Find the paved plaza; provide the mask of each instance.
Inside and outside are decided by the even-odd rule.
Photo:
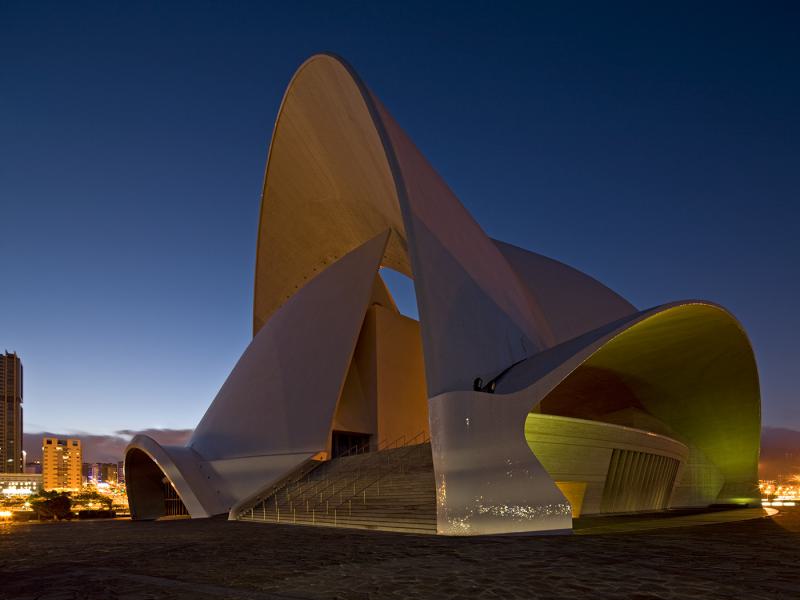
[[[205,520],[152,522],[110,521],[0,525],[0,599],[60,600],[75,599],[245,599],[506,598],[742,598],[753,599],[800,598],[800,507],[782,509],[775,517],[617,533],[592,533],[587,528],[579,535],[526,537],[447,538],[338,529]]]

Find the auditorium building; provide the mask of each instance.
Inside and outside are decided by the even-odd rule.
[[[358,75],[337,56],[316,54],[300,67],[288,85],[275,125],[265,173],[256,255],[253,337],[184,447],[162,446],[148,436],[136,436],[126,450],[125,469],[133,518],[228,516],[232,520],[378,529],[450,535],[570,531],[575,516],[660,511],[668,508],[759,504],[757,476],[760,428],[759,380],[752,348],[739,322],[723,307],[705,300],[676,301],[641,310],[590,276],[560,262],[488,236]],[[401,315],[380,273],[388,268],[413,279],[420,320]]]

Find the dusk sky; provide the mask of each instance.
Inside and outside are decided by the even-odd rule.
[[[641,309],[678,299],[703,298],[723,304],[741,320],[755,348],[762,382],[764,424],[800,429],[800,196],[800,5],[793,3],[607,3],[357,3],[60,3],[3,1],[0,8],[0,350],[17,351],[25,366],[25,431],[108,433],[149,428],[194,428],[250,338],[255,249],[261,188],[270,137],[282,94],[294,70],[313,52],[330,51],[345,57],[379,97],[489,235],[566,262],[599,279]],[[409,285],[397,288],[398,302],[407,314],[416,311]]]

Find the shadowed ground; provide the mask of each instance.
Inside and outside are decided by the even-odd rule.
[[[323,528],[230,522],[224,520],[147,522],[120,521],[0,525],[0,598],[104,599],[320,598],[607,598],[800,598],[800,508],[785,508],[771,518],[626,533],[540,537],[447,538]]]

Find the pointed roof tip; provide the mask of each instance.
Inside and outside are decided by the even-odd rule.
[[[305,66],[319,60],[331,60],[338,63],[349,71],[354,73],[355,71],[352,66],[344,57],[337,53],[330,51],[321,51],[309,55],[300,65],[296,71],[300,71]]]
[[[337,63],[344,68],[362,90],[362,94],[368,89],[365,83],[351,63],[341,55],[332,51],[321,51],[310,55],[299,65],[295,72],[293,78],[302,70],[307,66],[316,61],[323,60],[328,60]]]
[[[325,57],[333,59],[345,65],[349,65],[349,63],[343,56],[336,52],[327,50],[322,50],[324,51],[316,52],[308,57],[305,62],[321,57]]]

